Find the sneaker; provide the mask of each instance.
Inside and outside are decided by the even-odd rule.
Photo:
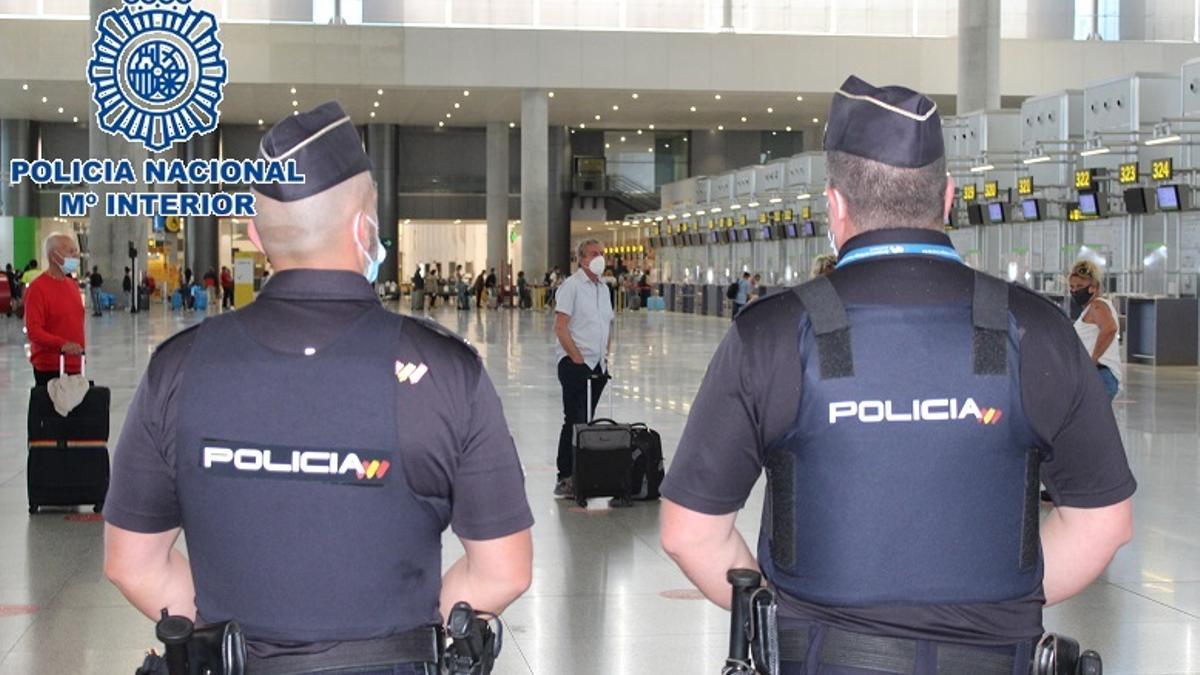
[[[556,484],[553,493],[555,497],[565,499],[574,499],[573,481],[571,477],[567,477],[559,480]]]

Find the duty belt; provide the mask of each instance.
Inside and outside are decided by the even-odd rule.
[[[862,669],[902,675],[912,675],[916,670],[918,644],[916,640],[860,634],[825,626],[817,657],[820,664]],[[955,675],[965,673],[973,675],[1014,675],[1015,648],[1008,654],[985,648],[965,645],[936,644],[936,671],[938,675]],[[807,662],[810,641],[808,629],[784,629],[779,630],[780,660],[784,662]]]
[[[327,650],[319,653],[286,655],[267,658],[248,657],[247,670],[250,675],[306,675],[310,673],[335,673],[366,668],[378,668],[411,663],[438,663],[440,655],[442,638],[439,630],[434,627],[425,627],[378,639],[342,642]]]

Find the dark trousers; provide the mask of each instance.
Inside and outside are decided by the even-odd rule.
[[[222,307],[224,310],[233,306],[234,291],[234,287],[222,287]]]
[[[606,384],[606,378],[597,377],[592,383],[592,395],[590,403],[587,398],[587,382],[591,376],[604,374],[599,364],[593,369],[584,364],[574,364],[569,357],[563,357],[558,364],[558,378],[561,384],[564,415],[564,421],[560,434],[557,458],[557,471],[559,480],[573,475],[573,459],[572,446],[574,425],[586,423],[599,400]]]
[[[732,306],[731,318],[736,318],[740,311],[745,307],[745,303],[740,303],[734,302]]]
[[[366,671],[353,671],[355,675],[435,675],[437,671],[436,667],[432,665],[420,663],[406,664]],[[314,673],[310,675],[319,675],[319,673]]]
[[[934,675],[940,672],[947,672],[947,666],[954,662],[944,660],[939,669],[939,649],[959,647],[928,640],[916,640],[915,657],[912,670],[891,670],[877,662],[870,668],[841,665],[820,662],[825,642],[837,639],[830,635],[831,627],[819,624],[815,626],[807,625],[809,638],[807,659],[815,663],[784,661],[780,664],[780,675],[885,675],[889,674]],[[998,657],[1012,656],[1012,675],[1028,675],[1034,648],[1034,642],[1027,642],[1005,647],[977,647],[975,661],[989,660]],[[783,619],[780,623],[781,631],[800,627],[801,623]],[[838,653],[842,650],[830,643],[828,652]],[[950,672],[961,672],[951,666]],[[994,667],[986,672],[996,672]]]

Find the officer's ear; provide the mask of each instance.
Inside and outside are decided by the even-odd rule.
[[[949,217],[954,201],[956,188],[956,184],[953,176],[947,175],[944,197],[943,222]]]
[[[247,230],[248,236],[254,246],[262,253],[266,256],[266,251],[262,244],[261,239],[256,226],[255,222],[252,218],[248,224]]]
[[[849,231],[850,225],[848,217],[848,209],[846,200],[843,194],[831,186],[827,186],[825,192],[827,200],[828,224],[837,246],[849,238],[852,233]]]

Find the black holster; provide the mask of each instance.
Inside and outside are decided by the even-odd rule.
[[[474,611],[468,603],[460,602],[455,604],[450,613],[446,633],[452,641],[445,649],[440,670],[447,675],[490,675],[502,647],[503,628],[498,618],[494,615]]]
[[[1034,651],[1033,675],[1102,675],[1103,670],[1101,656],[1094,650],[1082,651],[1078,642],[1068,637],[1047,633],[1038,643]]]
[[[771,590],[761,585],[761,574],[751,570],[730,570],[727,577],[733,588],[731,612],[730,649],[722,675],[778,675],[780,667],[777,616],[777,606],[774,594]]]
[[[244,637],[238,624],[232,621],[197,629],[191,620],[184,617],[169,616],[164,608],[161,618],[156,626],[156,636],[165,645],[164,655],[149,654],[135,675],[246,675],[246,647]]]

